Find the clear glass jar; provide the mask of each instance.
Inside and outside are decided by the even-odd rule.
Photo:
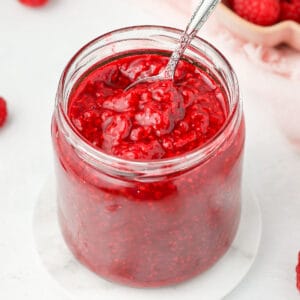
[[[67,115],[68,102],[71,91],[78,79],[91,67],[100,61],[113,58],[130,51],[172,51],[182,31],[170,28],[150,26],[141,26],[121,29],[101,36],[82,48],[72,59],[64,71],[59,84],[52,126],[57,182],[58,212],[61,229],[66,242],[77,259],[93,271],[107,279],[132,286],[145,287],[154,287],[178,283],[201,273],[208,269],[218,261],[229,248],[235,236],[240,221],[242,162],[245,130],[238,85],[235,74],[226,59],[212,46],[200,38],[195,38],[192,44],[186,52],[186,57],[199,64],[222,86],[228,99],[229,114],[225,124],[217,135],[202,147],[179,157],[148,161],[131,161],[109,155],[91,146],[78,135]]]

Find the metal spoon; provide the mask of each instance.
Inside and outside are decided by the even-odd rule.
[[[221,0],[202,0],[198,6],[192,16],[184,32],[181,37],[178,45],[172,54],[168,63],[166,67],[158,75],[140,78],[136,81],[129,85],[126,89],[127,90],[133,87],[138,84],[148,82],[163,80],[173,80],[176,68],[181,57],[199,30],[201,28],[217,5]]]

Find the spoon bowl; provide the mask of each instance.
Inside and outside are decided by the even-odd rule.
[[[175,71],[179,61],[187,48],[197,33],[207,20],[216,7],[220,0],[201,0],[195,11],[192,16],[185,30],[181,36],[178,45],[173,52],[166,67],[157,75],[153,76],[148,76],[140,78],[136,81],[129,85],[126,89],[127,91],[138,84],[149,82],[168,80],[174,80]]]

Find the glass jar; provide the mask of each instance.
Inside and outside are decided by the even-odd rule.
[[[229,113],[225,124],[216,136],[199,149],[177,157],[150,161],[131,161],[109,155],[93,147],[78,135],[67,115],[68,102],[71,91],[78,80],[90,67],[103,60],[111,60],[127,52],[172,51],[182,32],[171,28],[151,26],[141,26],[121,29],[101,36],[83,47],[72,59],[64,71],[59,84],[52,126],[52,135],[55,152],[55,157],[59,222],[65,241],[76,258],[94,272],[107,279],[132,286],[143,287],[154,287],[178,283],[201,273],[213,266],[229,248],[235,236],[240,221],[242,162],[245,130],[238,85],[235,74],[226,59],[212,46],[200,38],[195,38],[185,54],[187,58],[198,64],[217,81],[224,91],[228,100]]]

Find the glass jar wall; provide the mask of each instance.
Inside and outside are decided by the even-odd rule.
[[[68,106],[71,93],[85,73],[101,62],[116,60],[131,53],[158,53],[162,51],[171,53],[181,34],[179,30],[170,28],[150,26],[141,26],[122,29],[103,35],[82,48],[69,63],[62,76],[58,89],[56,104],[52,125],[52,135],[55,152],[58,210],[60,225],[65,241],[76,258],[94,272],[107,279],[132,286],[145,287],[155,287],[178,283],[201,273],[208,269],[218,261],[229,248],[235,236],[240,221],[242,162],[245,131],[238,86],[235,74],[226,60],[216,49],[200,38],[195,38],[192,44],[186,52],[185,58],[199,66],[216,81],[226,96],[228,111],[225,123],[216,135],[199,148],[175,157],[147,161],[129,160],[108,154],[96,148],[80,135],[72,123],[68,115]]]

